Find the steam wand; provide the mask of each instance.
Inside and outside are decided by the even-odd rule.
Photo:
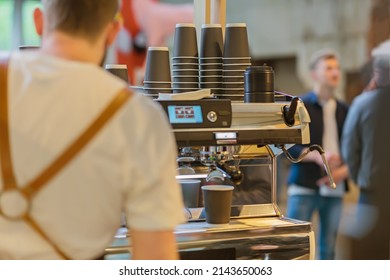
[[[286,146],[282,145],[281,148],[289,160],[294,163],[297,163],[303,160],[304,157],[311,152],[315,150],[319,152],[321,156],[325,170],[329,179],[331,188],[335,189],[336,188],[336,184],[335,183],[329,167],[328,162],[325,156],[325,152],[321,146],[314,144],[316,145],[312,145],[296,159],[291,156],[291,155],[285,147]]]

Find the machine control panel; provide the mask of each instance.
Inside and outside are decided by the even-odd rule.
[[[167,114],[169,121],[174,129],[183,128],[227,128],[231,126],[232,116],[231,100],[213,99],[203,99],[201,100],[187,100],[183,101],[175,100],[157,100],[163,108]]]

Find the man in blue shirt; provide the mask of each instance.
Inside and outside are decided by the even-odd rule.
[[[320,259],[335,259],[335,245],[342,208],[342,200],[347,186],[345,181],[348,175],[348,170],[340,155],[340,138],[348,109],[347,105],[336,99],[335,91],[340,81],[340,70],[338,56],[331,50],[321,50],[312,55],[310,66],[311,74],[314,84],[313,90],[301,97],[309,113],[311,119],[310,128],[310,134],[311,144],[317,144],[323,147],[335,182],[337,185],[336,189],[331,189],[319,153],[313,152],[308,154],[302,162],[292,165],[290,171],[288,182],[288,195],[287,216],[296,219],[310,221],[314,212],[318,210],[319,218],[318,250]],[[296,157],[303,153],[309,145],[294,145],[289,152]]]

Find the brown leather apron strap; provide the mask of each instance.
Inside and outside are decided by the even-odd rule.
[[[49,243],[59,256],[65,260],[69,260],[71,259],[51,240],[37,223],[29,214],[27,214],[23,216],[23,220],[32,227],[34,231],[38,234],[48,243]]]
[[[8,89],[7,81],[8,77],[8,59],[0,59],[0,158],[3,184],[3,188],[0,193],[2,196],[6,191],[15,190],[19,190],[26,199],[29,204],[31,204],[31,198],[49,181],[87,145],[90,141],[116,112],[122,107],[132,94],[129,90],[124,89],[119,92],[102,112],[88,127],[57,159],[32,181],[22,188],[18,188],[15,177],[12,164],[9,132],[8,99],[7,89]],[[30,215],[29,212],[30,208],[20,218],[32,227],[43,239],[47,241],[60,256],[65,259],[69,259],[66,255],[45,233],[42,229]],[[0,215],[4,215],[0,209]]]
[[[9,148],[10,144],[9,142],[10,140],[8,126],[8,97],[7,93],[8,83],[8,62],[9,58],[5,57],[0,59],[0,157],[2,174],[3,182],[3,191],[17,187],[16,186],[16,181],[14,175],[12,161]]]

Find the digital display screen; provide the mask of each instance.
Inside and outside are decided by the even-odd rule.
[[[168,108],[168,114],[170,123],[175,124],[201,123],[203,123],[202,110],[200,105],[192,105],[194,106],[188,105],[169,105]]]

